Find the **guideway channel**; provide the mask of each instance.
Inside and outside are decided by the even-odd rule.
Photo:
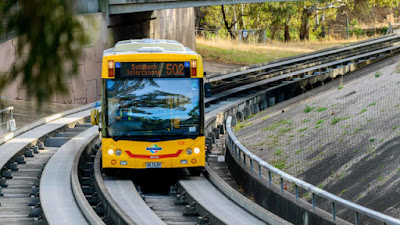
[[[0,189],[0,224],[42,224],[38,219],[42,213],[40,206],[39,193],[40,180],[43,169],[48,161],[57,150],[67,139],[88,128],[87,125],[77,125],[75,128],[75,124],[84,122],[84,118],[88,115],[87,109],[93,107],[93,103],[85,106],[62,113],[47,117],[20,129],[12,133],[7,134],[1,138],[3,143],[0,147],[0,164],[1,168]],[[67,131],[67,133],[57,133],[61,135],[68,134],[68,138],[63,138],[57,137],[56,131]],[[16,135],[11,139],[8,137]],[[4,139],[9,141],[4,143]]]

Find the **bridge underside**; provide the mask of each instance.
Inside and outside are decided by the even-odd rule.
[[[180,8],[195,7],[199,7],[217,5],[239,4],[244,3],[253,3],[276,2],[301,1],[303,0],[108,0],[108,11],[110,15],[130,13],[139,12],[150,11],[163,9]]]

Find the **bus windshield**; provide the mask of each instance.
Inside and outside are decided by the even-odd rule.
[[[114,139],[125,139],[134,140],[137,138],[143,139],[143,137],[151,139],[156,139],[161,136],[165,139],[194,138],[200,134],[200,79],[188,78],[134,78],[126,79],[106,80],[106,106],[107,112],[106,117],[107,131],[107,135]]]

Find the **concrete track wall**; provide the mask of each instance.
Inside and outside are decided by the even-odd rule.
[[[155,20],[151,20],[150,25],[150,37],[156,39],[169,39],[176,40],[180,42],[185,46],[195,50],[195,17],[194,8],[179,8],[177,9],[155,10],[152,15],[152,18],[156,18]]]
[[[70,93],[68,97],[63,97],[58,94],[52,98],[54,103],[79,104],[84,104],[96,101],[100,99],[101,83],[100,75],[103,50],[109,47],[112,42],[105,21],[105,14],[101,13],[96,13],[94,14],[77,15],[78,20],[82,23],[84,29],[78,32],[86,32],[90,40],[88,44],[83,47],[83,54],[77,66],[79,67],[79,72],[77,76],[67,78],[66,83]],[[16,47],[17,39],[15,38],[0,44],[0,69],[0,73],[9,73],[14,62],[19,61],[16,57]],[[25,89],[21,84],[20,80],[18,80],[12,83],[4,90],[0,93],[2,97],[13,99],[30,100],[29,96],[26,96]]]

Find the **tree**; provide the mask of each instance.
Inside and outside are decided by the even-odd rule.
[[[321,11],[325,11],[331,9],[337,9],[343,6],[345,6],[345,3],[341,0],[337,0],[331,1],[333,0],[323,1],[323,6],[320,2],[316,1],[304,3],[300,3],[303,9],[302,14],[301,24],[300,31],[300,40],[310,39],[309,38],[310,20],[315,14],[318,10]]]
[[[10,75],[2,75],[0,81],[0,90],[21,76],[22,85],[26,87],[27,95],[38,101],[39,105],[43,102],[48,101],[57,93],[64,95],[68,93],[67,87],[65,81],[67,75],[76,75],[78,71],[77,65],[82,53],[82,45],[86,43],[87,39],[83,32],[76,32],[83,29],[81,25],[74,17],[68,1],[60,0],[3,0],[0,4],[0,24],[6,24],[5,29],[0,30],[0,34],[7,32],[14,32],[17,36],[17,63],[14,64]]]

